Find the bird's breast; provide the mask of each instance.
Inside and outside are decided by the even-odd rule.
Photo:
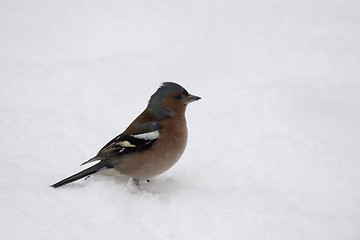
[[[186,147],[188,134],[185,117],[171,117],[161,121],[162,128],[159,139],[147,150],[130,154],[116,167],[121,173],[138,179],[147,179],[163,173],[173,166],[181,157]]]

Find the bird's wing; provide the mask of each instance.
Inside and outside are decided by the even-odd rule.
[[[161,129],[161,125],[159,121],[152,121],[150,122],[146,122],[140,125],[137,129],[133,134],[121,134],[114,138],[101,149],[95,157],[85,162],[81,165],[98,160],[114,158],[115,157],[127,154],[129,153],[143,151],[149,149],[155,141],[159,138]]]

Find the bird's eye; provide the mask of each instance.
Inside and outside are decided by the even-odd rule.
[[[178,100],[181,100],[182,98],[182,96],[181,95],[177,95],[174,97]]]

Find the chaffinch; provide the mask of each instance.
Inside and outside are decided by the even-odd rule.
[[[96,161],[100,162],[82,171],[56,183],[51,186],[55,188],[91,175],[103,169],[113,169],[117,171],[121,174],[132,177],[137,186],[140,180],[148,180],[155,176],[162,174],[174,165],[178,161],[185,149],[188,135],[185,116],[185,111],[188,104],[192,102],[200,99],[200,97],[189,94],[181,85],[171,82],[164,82],[151,97],[145,110],[127,127],[125,131],[113,139],[108,143],[98,152],[96,156],[85,162],[81,165]]]

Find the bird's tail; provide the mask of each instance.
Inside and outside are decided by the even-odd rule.
[[[51,186],[51,187],[56,188],[72,182],[88,176],[97,172],[102,168],[104,167],[104,164],[101,162],[98,163],[80,172],[73,175],[58,182],[52,185]]]

